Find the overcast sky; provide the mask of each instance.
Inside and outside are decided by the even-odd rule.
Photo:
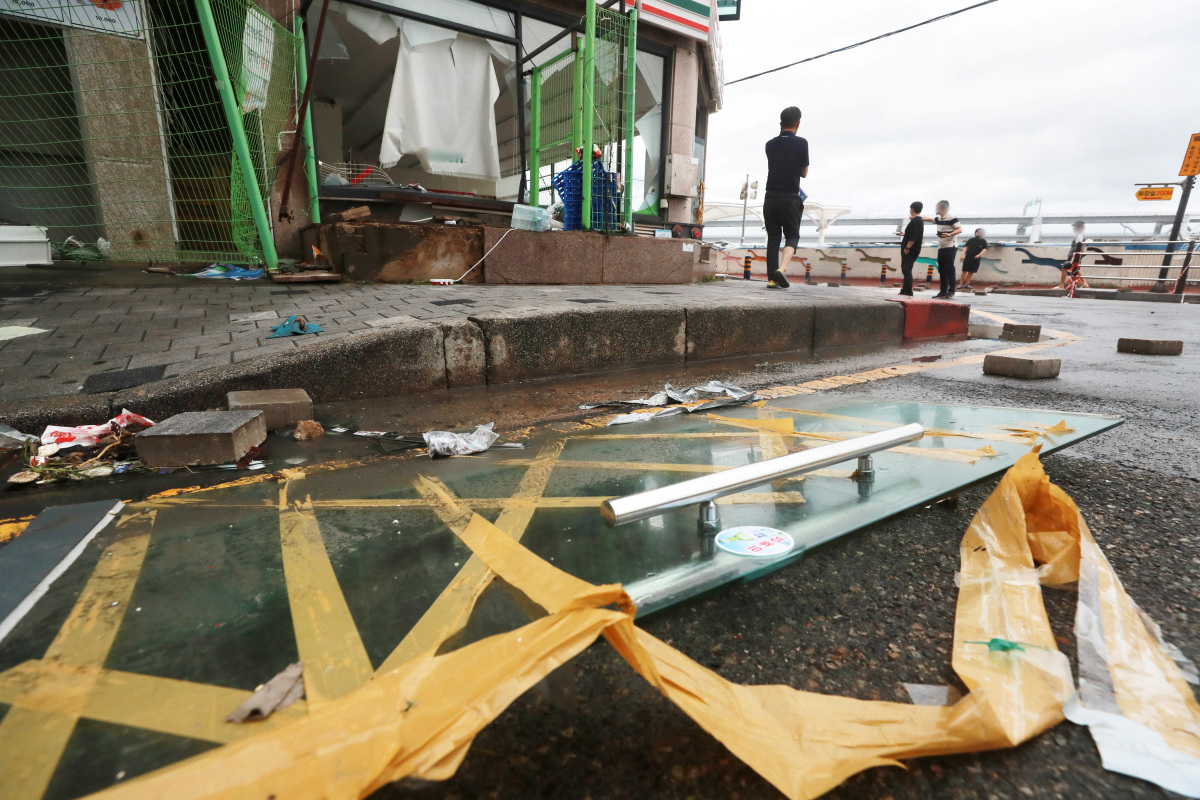
[[[1116,211],[1164,213],[1176,204],[1136,202],[1134,182],[1175,181],[1190,134],[1200,131],[1200,0],[999,0],[991,5],[906,33],[725,89],[724,109],[710,118],[706,182],[707,201],[735,199],[747,171],[762,183],[767,168],[761,144],[778,132],[778,113],[785,105],[798,105],[804,114],[799,134],[809,139],[813,167],[803,187],[813,201],[852,206],[856,214],[900,215],[912,200],[949,199],[958,212],[1019,213],[1027,200],[1041,196],[1045,213]],[[871,0],[744,0],[741,20],[722,24],[726,78],[732,79],[832,49],[972,4],[972,0],[930,0],[918,3]]]

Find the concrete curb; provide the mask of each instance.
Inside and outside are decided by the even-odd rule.
[[[225,408],[228,391],[303,388],[318,403],[412,394],[438,390],[616,370],[653,365],[782,352],[812,354],[848,347],[900,345],[904,339],[905,313],[903,304],[864,298],[846,301],[815,297],[794,303],[675,305],[582,305],[577,308],[533,309],[483,313],[441,324],[396,318],[387,325],[180,376],[113,393],[48,397],[0,406],[0,421],[31,433],[49,424],[90,424],[100,422],[127,408],[157,420],[185,411]]]

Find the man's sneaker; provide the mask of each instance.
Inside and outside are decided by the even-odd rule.
[[[766,288],[771,289],[777,289],[782,288],[773,281],[768,281]]]

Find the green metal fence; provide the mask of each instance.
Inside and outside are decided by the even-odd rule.
[[[61,1],[25,6],[8,3],[0,14],[0,221],[46,227],[59,258],[120,261],[274,263],[274,251],[267,211],[283,132],[292,128],[298,38],[246,0],[144,0],[140,3],[90,4]]]
[[[530,149],[530,204],[542,205],[542,195],[552,191],[549,180],[555,170],[567,165],[580,154],[597,150],[606,171],[622,174],[624,187],[622,208],[600,209],[591,204],[591,180],[582,180],[583,208],[592,208],[592,215],[584,214],[584,228],[603,230],[632,230],[632,205],[634,97],[636,82],[636,9],[625,14],[597,7],[594,0],[588,0],[585,33],[576,39],[574,47],[530,71],[531,122]]]

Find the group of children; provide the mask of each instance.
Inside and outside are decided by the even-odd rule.
[[[954,296],[957,290],[969,288],[988,246],[983,228],[976,229],[973,237],[966,242],[962,268],[963,278],[961,282],[956,281],[955,263],[958,246],[958,236],[963,232],[959,219],[951,215],[948,201],[943,200],[937,204],[935,218],[922,217],[923,203],[918,201],[911,204],[909,218],[901,233],[901,267],[903,282],[900,295],[913,296],[913,269],[921,252],[924,234],[924,222],[936,224],[938,243],[937,264],[941,289],[935,298],[949,298]]]

